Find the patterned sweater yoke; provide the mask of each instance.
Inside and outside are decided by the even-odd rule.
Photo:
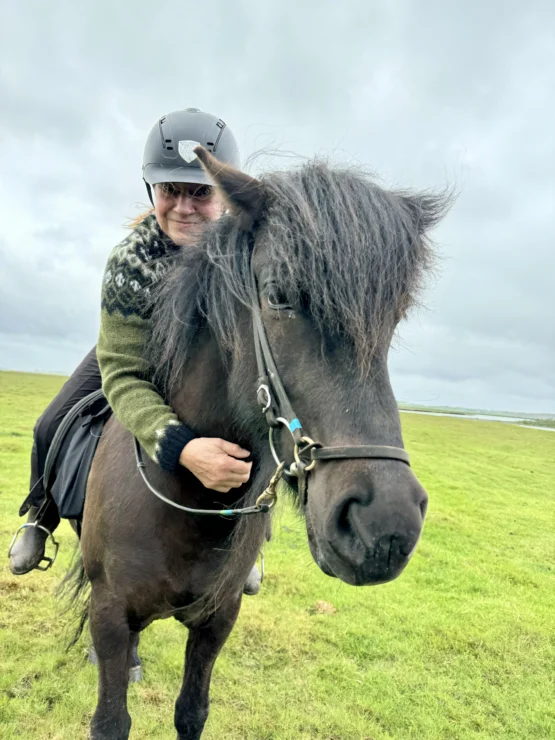
[[[97,353],[102,379],[102,388],[119,422],[136,437],[149,456],[163,468],[172,472],[177,468],[182,448],[197,435],[183,424],[149,379],[145,353],[149,332],[151,288],[159,281],[167,269],[167,264],[162,258],[170,256],[179,249],[161,230],[154,215],[150,214],[132,230],[129,236],[112,250],[105,270],[102,289],[100,331],[97,346]]]

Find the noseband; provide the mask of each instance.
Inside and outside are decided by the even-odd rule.
[[[320,461],[342,459],[387,459],[400,461],[410,466],[408,453],[402,448],[383,445],[323,446],[305,434],[302,425],[294,411],[280,378],[267,337],[262,319],[258,288],[252,264],[253,260],[251,255],[251,307],[253,322],[254,342],[258,374],[257,399],[269,428],[269,443],[277,468],[267,488],[259,497],[254,506],[236,509],[199,509],[183,506],[167,498],[153,487],[147,477],[139,443],[135,438],[135,453],[137,466],[143,480],[151,492],[166,503],[187,513],[229,517],[268,512],[275,502],[277,495],[277,485],[282,476],[297,479],[299,496],[303,508],[307,501],[308,475]],[[286,469],[285,462],[280,460],[274,441],[274,432],[282,426],[288,429],[293,439],[294,462]]]

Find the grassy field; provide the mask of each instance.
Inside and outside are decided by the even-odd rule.
[[[322,575],[310,558],[302,523],[284,505],[276,516],[275,539],[266,550],[267,576],[260,596],[244,600],[241,617],[214,670],[211,713],[204,736],[209,740],[293,740],[315,738],[326,740],[438,740],[555,738],[555,552],[553,534],[555,518],[555,434],[496,423],[405,414],[403,418],[404,436],[415,470],[430,494],[429,515],[418,551],[400,580],[378,588],[354,589]],[[52,593],[70,558],[75,537],[65,522],[60,528],[61,553],[54,570],[15,578],[9,573],[5,552],[18,520],[17,509],[27,489],[28,458],[34,421],[64,380],[56,377],[0,373],[0,547],[5,559],[0,570],[0,736],[3,740],[84,739],[96,697],[96,669],[85,661],[86,639],[68,654],[63,651],[69,625]],[[173,739],[173,705],[181,678],[185,631],[170,620],[154,624],[143,634],[141,650],[145,666],[145,681],[129,689],[132,739]]]

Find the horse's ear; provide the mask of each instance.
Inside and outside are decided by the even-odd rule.
[[[251,229],[255,222],[260,218],[264,205],[263,187],[260,181],[228,165],[222,164],[203,147],[198,145],[194,150],[203,167],[219,188],[232,210],[241,220],[243,228]]]
[[[425,193],[400,193],[400,197],[413,222],[421,235],[437,225],[447,213],[452,204],[454,199],[453,191],[447,190],[446,191],[437,193],[423,192]]]

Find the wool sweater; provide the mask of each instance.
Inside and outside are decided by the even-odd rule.
[[[162,260],[179,249],[160,229],[154,214],[150,214],[134,228],[132,232],[110,254],[104,275],[102,289],[100,332],[97,345],[97,356],[101,373],[103,391],[116,417],[137,439],[147,454],[165,470],[172,471],[177,468],[182,448],[196,436],[192,430],[182,423],[151,381],[148,374],[148,366],[144,356],[149,334],[150,309],[149,304],[151,290],[167,270],[167,260]]]

